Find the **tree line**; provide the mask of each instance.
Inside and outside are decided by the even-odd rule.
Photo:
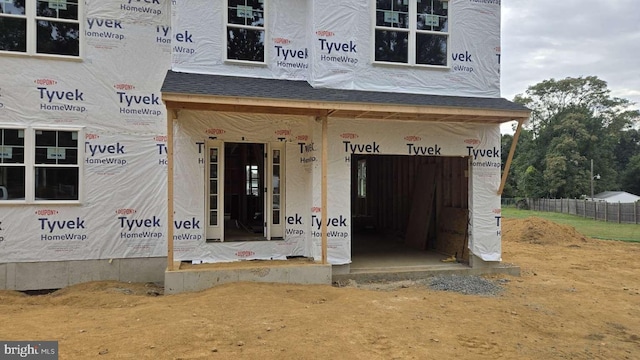
[[[592,180],[595,194],[604,191],[626,191],[640,196],[640,111],[632,108],[635,104],[626,99],[613,97],[606,82],[594,76],[560,79],[550,79],[528,87],[524,94],[517,95],[513,100],[533,110],[530,119],[521,132],[502,197],[555,198],[571,198],[590,197]],[[502,155],[503,170],[514,136],[505,133],[502,137]],[[591,173],[591,161],[593,161],[593,179]]]

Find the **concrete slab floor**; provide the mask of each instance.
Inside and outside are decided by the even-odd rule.
[[[403,239],[386,237],[378,235],[368,234],[364,236],[354,236],[354,243],[352,247],[352,260],[349,273],[334,273],[332,277],[333,282],[346,281],[350,279],[362,282],[383,281],[413,280],[443,274],[474,275],[501,273],[519,277],[520,268],[511,264],[495,263],[489,263],[481,268],[472,268],[469,264],[453,262],[443,262],[448,256],[440,253],[410,248],[404,245]]]

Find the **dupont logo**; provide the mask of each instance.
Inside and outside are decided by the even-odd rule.
[[[331,31],[325,30],[318,30],[317,32],[316,30],[316,35],[323,37],[330,37],[335,35],[335,33]]]
[[[422,138],[418,136],[408,135],[410,136],[406,136],[403,138],[407,141],[418,141],[422,140]]]
[[[99,138],[99,136],[98,134],[90,133],[86,133],[85,135],[85,139],[90,140],[95,140]]]
[[[281,129],[283,130],[276,130],[275,133],[276,135],[281,136],[287,136],[291,135],[291,130]]]
[[[154,141],[163,142],[167,142],[168,140],[168,136],[164,135],[158,135],[153,138]]]
[[[120,208],[122,209],[118,209],[114,212],[119,215],[128,215],[136,213],[136,210],[131,208]]]
[[[319,207],[312,207],[311,210],[312,213],[319,213],[321,212],[321,208]]]
[[[117,84],[113,85],[114,88],[120,90],[131,90],[135,89],[135,87],[134,85],[123,83],[119,83],[121,84]]]
[[[341,138],[346,139],[355,139],[359,137],[357,134],[353,133],[342,133],[340,136]]]
[[[57,82],[56,80],[48,79],[37,79],[33,81],[35,82],[34,83],[38,85],[53,85],[57,84]]]
[[[301,141],[307,141],[309,140],[309,136],[307,135],[298,135],[296,138],[296,140]]]
[[[59,213],[58,210],[52,209],[41,209],[34,212],[36,213],[34,214],[42,216],[43,215],[56,215]]]
[[[238,251],[234,254],[238,257],[244,258],[249,257],[255,255],[255,252],[248,250],[241,250],[243,251]]]
[[[273,42],[277,44],[284,44],[284,45],[292,43],[291,42],[291,40],[284,38],[277,37],[279,38],[273,38]]]
[[[226,132],[224,129],[216,128],[208,128],[210,129],[206,129],[205,132],[206,134],[215,135],[220,135],[225,133]]]
[[[480,140],[476,139],[467,139],[463,141],[465,142],[463,143],[474,145],[480,144]]]

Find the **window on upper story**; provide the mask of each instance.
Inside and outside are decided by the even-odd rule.
[[[448,0],[376,0],[375,19],[375,40],[374,61],[381,63],[398,63],[412,65],[443,67],[448,66],[449,22]]]
[[[30,0],[0,0],[0,52],[5,52],[30,55],[48,55],[70,57],[79,57],[81,53],[81,19],[83,0],[54,0],[50,1]]]
[[[79,202],[82,181],[81,172],[81,162],[83,151],[78,140],[81,136],[81,129],[45,128],[23,128],[7,126],[0,126],[0,200],[25,202],[29,203],[45,201],[68,202]]]
[[[265,0],[227,0],[227,21],[226,26],[227,60],[233,60],[263,63],[265,62]]]

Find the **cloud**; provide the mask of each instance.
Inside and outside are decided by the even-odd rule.
[[[637,103],[640,109],[640,0],[609,0],[605,1],[585,0],[502,0],[501,86],[502,96],[511,99],[518,93],[523,93],[529,86],[550,78],[561,79],[568,77],[589,76],[593,75],[607,82],[614,96],[625,98]]]

